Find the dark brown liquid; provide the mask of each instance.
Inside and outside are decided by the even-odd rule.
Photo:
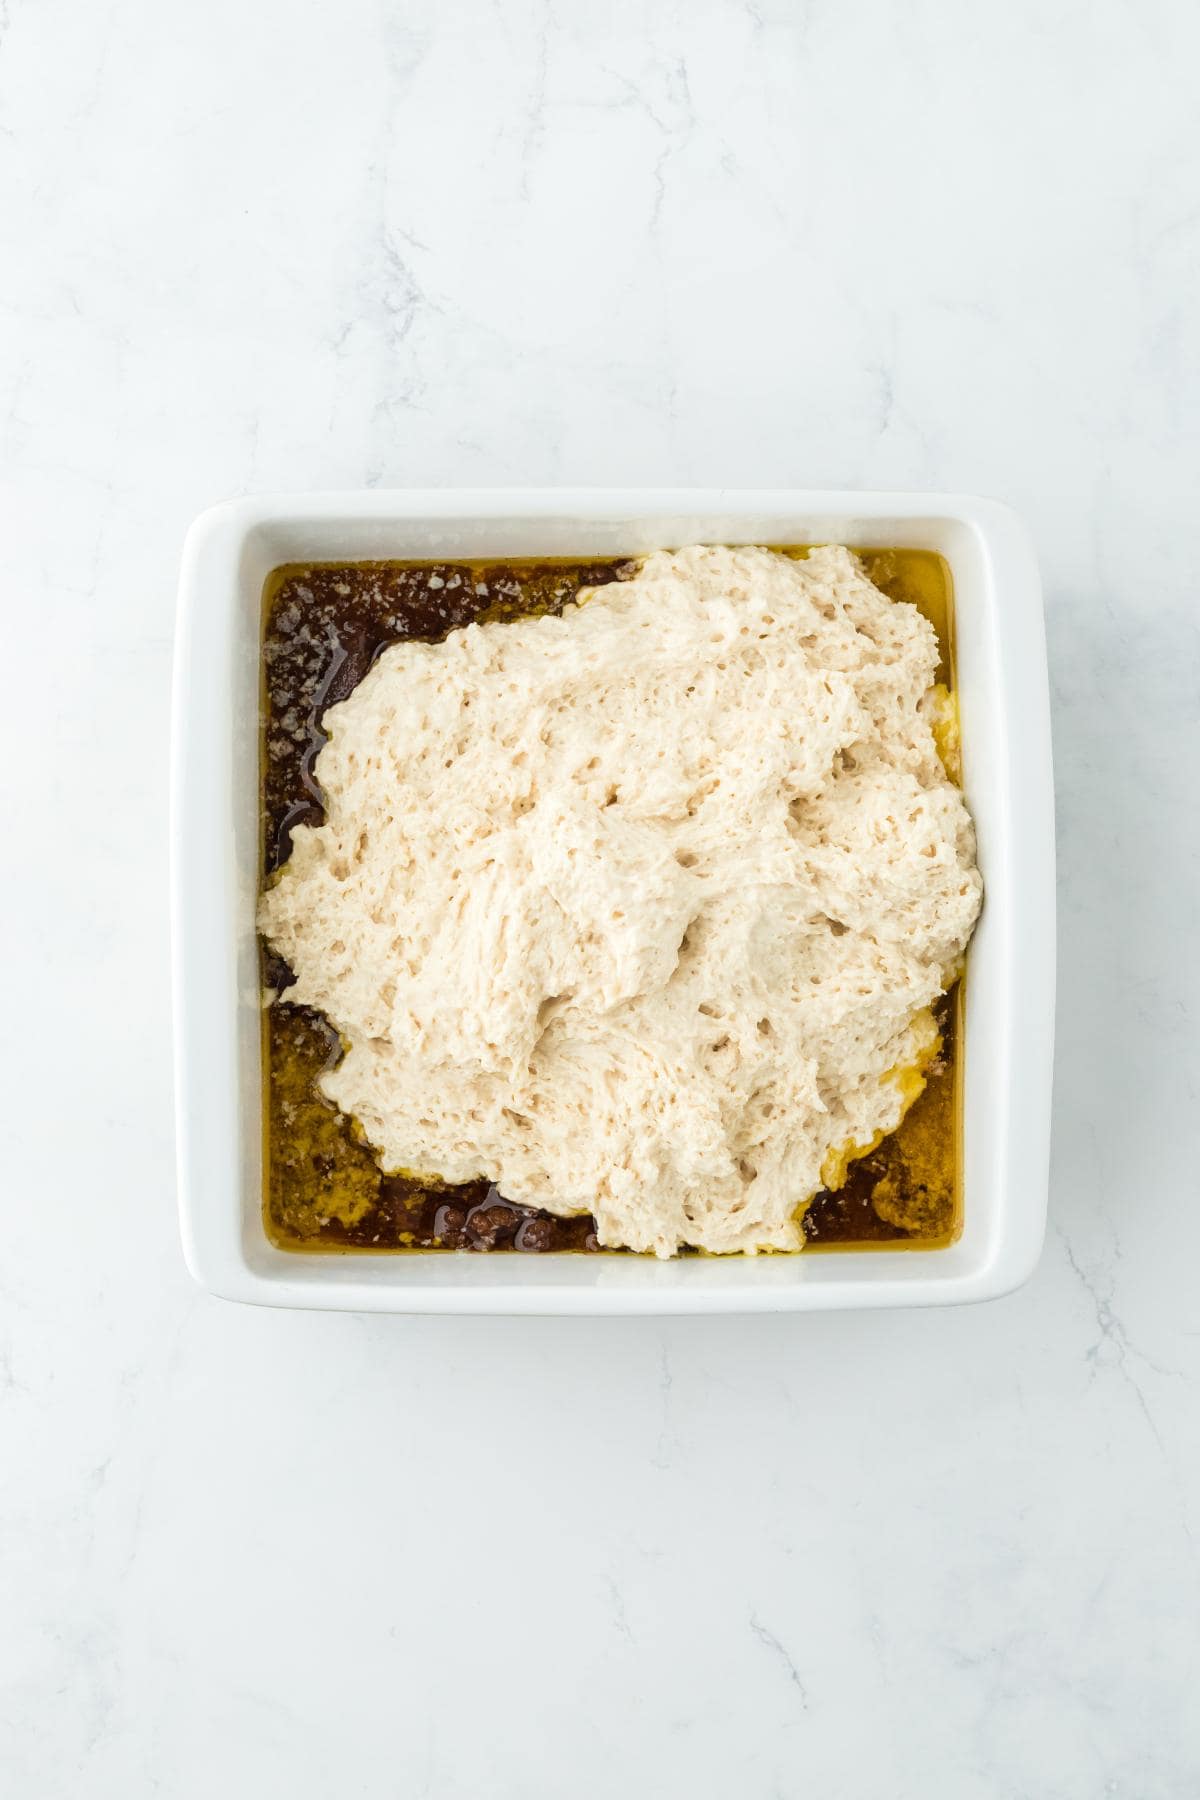
[[[384,647],[408,639],[435,641],[461,625],[561,610],[579,591],[619,579],[625,560],[478,565],[381,563],[290,565],[273,571],[264,590],[263,875],[266,880],[288,859],[294,825],[321,823],[324,803],[312,767],[326,739],[319,723],[328,707],[349,695]],[[526,1252],[599,1249],[591,1217],[563,1218],[509,1202],[487,1183],[447,1184],[383,1174],[354,1122],[321,1096],[317,1078],[342,1053],[337,1034],[321,1014],[282,998],[264,1014],[265,1226],[273,1241],[287,1249],[513,1249]],[[853,1165],[839,1192],[817,1194],[804,1213],[803,1230],[811,1248],[946,1244],[958,1226],[958,1000],[953,993],[936,1010],[944,1045],[924,1089],[894,1134]],[[952,655],[949,573],[942,559],[927,551],[863,551],[870,578],[891,597],[915,603],[937,628],[942,650],[940,679],[948,681]],[[264,946],[263,984],[285,996],[292,975]]]

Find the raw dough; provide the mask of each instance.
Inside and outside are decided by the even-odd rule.
[[[601,1242],[669,1255],[685,1244],[720,1252],[799,1247],[798,1208],[899,1120],[937,1043],[928,1007],[954,975],[981,905],[971,819],[934,746],[936,635],[920,613],[879,593],[849,550],[823,547],[802,560],[760,549],[703,547],[649,555],[628,580],[595,590],[563,615],[469,627],[436,644],[396,644],[324,722],[330,738],[315,767],[326,798],[326,823],[296,830],[291,858],[261,903],[261,929],[297,973],[289,998],[324,1010],[348,1046],[322,1086],[360,1122],[385,1168],[493,1179],[507,1197],[561,1213],[594,1212]]]

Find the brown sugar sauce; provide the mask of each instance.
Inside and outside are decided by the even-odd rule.
[[[507,563],[363,563],[288,565],[271,572],[263,596],[262,878],[265,884],[289,857],[293,827],[323,821],[323,800],[313,767],[326,738],[320,724],[327,708],[348,696],[384,648],[409,639],[436,641],[462,625],[562,610],[581,589],[617,580],[628,559]],[[600,1250],[591,1216],[564,1218],[508,1201],[485,1180],[459,1185],[382,1172],[356,1123],[321,1095],[317,1080],[342,1053],[338,1035],[320,1012],[286,1002],[292,972],[264,945],[262,949],[263,986],[278,997],[264,1012],[264,1225],[274,1244],[292,1250]],[[924,1089],[894,1133],[851,1167],[841,1189],[816,1195],[804,1212],[803,1231],[810,1249],[937,1247],[952,1241],[959,1228],[961,983],[934,1008],[943,1042]],[[942,651],[938,679],[952,687],[953,625],[949,569],[941,557],[925,550],[861,550],[870,579],[892,598],[914,603],[935,626]]]

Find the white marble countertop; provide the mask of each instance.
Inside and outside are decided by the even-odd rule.
[[[1200,141],[1194,104],[1200,16],[1188,0],[963,6],[951,0],[694,0],[410,0],[4,1],[0,6],[0,445],[3,451],[5,1107],[0,1329],[0,1790],[8,1797],[585,1800],[613,1795],[861,1800],[1184,1800],[1200,1791],[1200,1217],[1197,769],[1200,608],[1192,527],[1200,463]],[[739,1321],[440,1321],[256,1313],[203,1297],[183,1272],[174,1220],[165,882],[165,746],[175,573],[186,523],[214,498],[269,487],[555,482],[948,487],[1001,496],[1029,518],[1043,559],[1053,671],[1061,865],[1061,977],[1051,1227],[1041,1270],[1018,1297],[968,1311]]]

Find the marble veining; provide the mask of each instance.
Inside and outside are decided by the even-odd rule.
[[[1181,1800],[1200,1791],[1200,1390],[1197,898],[1200,617],[1191,526],[1200,446],[1200,148],[1194,98],[1200,15],[1186,0],[967,8],[942,0],[695,0],[515,0],[157,5],[150,0],[0,0],[0,464],[6,661],[5,1150],[0,1213],[0,1792],[17,1800],[273,1794],[515,1800],[612,1795],[864,1800]],[[220,496],[270,488],[551,482],[940,487],[995,493],[1028,517],[1045,568],[1059,810],[1061,965],[1050,1234],[1034,1282],[996,1306],[930,1314],[670,1322],[423,1320],[253,1313],[195,1293],[182,1268],[174,1220],[165,890],[165,755],[175,572],[189,518]]]

